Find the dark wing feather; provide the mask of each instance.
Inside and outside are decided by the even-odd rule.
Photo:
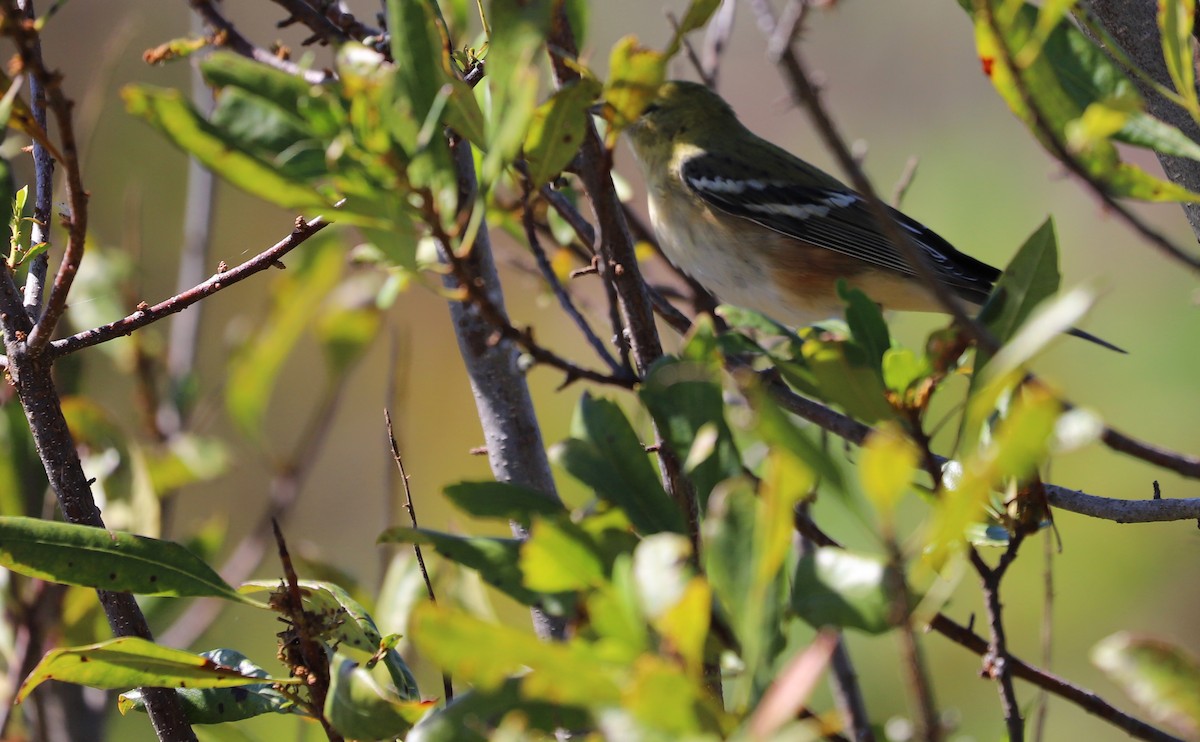
[[[905,275],[915,275],[906,260],[887,238],[862,197],[852,191],[816,186],[801,186],[762,175],[743,174],[735,181],[721,175],[729,172],[728,164],[711,155],[699,155],[682,164],[681,173],[684,183],[708,205],[730,215],[749,220],[784,235]],[[979,304],[986,299],[1000,271],[957,250],[933,231],[889,206],[890,214],[923,250],[943,281],[963,299]]]

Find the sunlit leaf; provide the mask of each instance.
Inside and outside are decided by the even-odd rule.
[[[640,45],[635,35],[622,37],[614,46],[610,55],[609,76],[604,95],[607,104],[605,114],[612,126],[612,137],[635,121],[655,96],[666,77],[667,56],[660,52]]]
[[[229,649],[218,649],[199,654],[219,665],[236,669],[243,676],[260,678],[264,681],[259,684],[220,688],[179,688],[175,692],[190,724],[214,724],[237,721],[268,713],[300,713],[293,701],[271,685],[267,672],[253,663],[238,651]],[[122,715],[131,711],[146,712],[145,697],[139,688],[119,694],[117,707]]]
[[[605,568],[596,546],[582,529],[566,520],[539,519],[533,523],[529,536],[521,545],[519,563],[526,587],[537,592],[559,592],[584,589],[595,586],[604,578]]]
[[[313,580],[299,580],[298,585],[306,610],[329,618],[328,625],[332,627],[327,636],[320,637],[344,651],[352,652],[355,659],[362,661],[378,652],[383,638],[373,619],[366,609],[343,588],[333,583]],[[243,584],[238,590],[242,595],[281,589],[281,581],[251,581]]]
[[[533,188],[537,189],[557,176],[571,162],[582,143],[588,124],[588,112],[602,89],[601,82],[591,78],[582,78],[563,87],[533,112],[523,147]]]
[[[244,675],[235,668],[221,665],[206,657],[181,650],[164,647],[136,637],[123,637],[87,646],[55,649],[48,652],[23,682],[16,696],[16,702],[22,701],[41,683],[51,679],[109,690],[133,687],[196,688],[210,688],[258,685],[264,682],[292,685],[302,682],[293,678],[266,678],[256,675]]]
[[[283,207],[298,210],[331,210],[328,200],[311,187],[282,174],[275,168],[234,146],[225,134],[204,119],[181,92],[141,86],[128,86],[121,90],[128,112],[145,120],[168,137],[172,142],[231,183],[251,194]]]
[[[896,423],[885,423],[870,434],[863,445],[858,462],[859,472],[864,492],[886,521],[890,521],[902,496],[912,488],[912,481],[920,460],[920,450]]]
[[[523,604],[530,605],[540,605],[550,612],[559,613],[564,609],[560,596],[538,593],[525,587],[525,581],[520,566],[520,541],[513,539],[456,536],[426,529],[395,527],[384,532],[378,539],[380,543],[408,543],[433,546],[438,553],[455,562],[478,572],[482,579]]]
[[[0,517],[0,566],[28,576],[61,583],[120,592],[177,597],[218,597],[258,607],[263,605],[240,594],[229,585],[209,566],[179,544],[86,526],[21,517]]]

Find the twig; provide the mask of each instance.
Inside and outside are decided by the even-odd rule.
[[[916,173],[919,163],[919,159],[915,156],[910,156],[906,162],[905,167],[897,181],[893,189],[890,205],[894,208],[899,209],[909,189],[914,181]]]
[[[327,70],[313,70],[305,69],[294,63],[285,60],[267,50],[256,46],[240,33],[237,29],[217,8],[212,0],[187,0],[192,9],[216,32],[214,40],[237,53],[279,70],[296,75],[313,84],[322,84],[332,79],[333,73]]]
[[[588,120],[579,155],[579,174],[593,208],[600,233],[598,269],[603,280],[613,282],[638,373],[643,375],[663,355],[651,303],[636,257],[634,246],[611,176],[611,158],[605,149],[593,121]],[[700,551],[698,503],[690,482],[683,474],[681,462],[655,426],[655,444],[664,487],[684,515],[694,554],[699,559]],[[552,14],[547,44],[564,51],[566,55],[550,54],[555,82],[560,86],[580,78],[578,67],[567,62],[578,54],[575,38],[563,4],[557,4]]]
[[[384,412],[386,428],[393,459],[398,470],[405,495],[405,507],[409,514],[411,524],[414,529],[419,527],[411,492],[409,477],[406,472],[396,438],[394,434],[391,416],[389,411],[385,408]],[[413,547],[416,559],[425,584],[430,602],[436,605],[437,601],[433,586],[424,560],[420,544],[414,542]],[[452,678],[449,672],[443,669],[442,676],[445,703],[449,703],[454,697]]]
[[[68,213],[64,220],[68,233],[65,251],[41,316],[29,334],[26,343],[30,354],[38,355],[43,352],[66,308],[67,295],[76,275],[84,252],[88,220],[87,193],[83,185],[71,112],[72,104],[63,93],[58,73],[49,71],[37,50],[40,37],[36,25],[25,21],[25,13],[17,8],[14,0],[5,0],[3,8],[5,19],[4,30],[16,44],[23,72],[38,80],[46,96],[46,103],[58,129],[59,151],[65,176]]]
[[[715,89],[716,81],[701,61],[686,35],[680,36],[680,28],[678,20],[674,13],[667,11],[666,17],[675,34],[680,37],[680,42],[687,56],[689,61],[700,77],[703,84],[708,87]]]
[[[1054,533],[1049,529],[1042,535],[1044,565],[1043,584],[1043,611],[1040,634],[1041,652],[1039,662],[1048,670],[1052,669],[1054,585],[1053,579]],[[1049,697],[1045,689],[1039,689],[1036,715],[1033,727],[1033,739],[1037,742],[1042,742],[1049,713]]]
[[[1127,454],[1136,458],[1193,479],[1200,478],[1200,457],[1191,456],[1165,449],[1133,438],[1113,428],[1106,426],[1101,436],[1102,442],[1112,450]]]
[[[43,143],[35,140],[32,147],[35,176],[35,190],[32,214],[31,246],[50,241],[50,223],[53,194],[53,180],[54,160]],[[36,324],[41,315],[44,290],[49,266],[49,251],[47,250],[33,258],[29,266],[24,293],[24,306],[31,320]],[[30,78],[30,106],[34,120],[43,131],[47,131],[46,96],[42,78],[32,74]],[[23,7],[25,17],[32,20],[36,17],[32,0],[21,0],[19,4]],[[42,65],[41,37],[35,37],[30,52]],[[15,214],[14,218],[20,218],[21,214]]]
[[[561,307],[578,328],[586,341],[609,368],[613,375],[622,375],[627,372],[611,354],[576,307],[555,273],[538,239],[531,209],[526,194],[522,204],[522,219],[527,241],[544,280],[549,284]]]
[[[973,546],[968,546],[968,557],[981,579],[991,639],[983,661],[985,674],[996,681],[1006,724],[1009,742],[1022,742],[1024,738],[1024,723],[1013,685],[1003,621],[1002,607],[999,594],[1000,584],[1007,569],[1012,563],[1023,540],[1022,532],[1018,531],[1011,536],[1007,549],[995,568],[988,567]]]
[[[1012,674],[1073,703],[1087,712],[1104,720],[1133,737],[1156,742],[1183,742],[1180,739],[1123,712],[1110,704],[1095,693],[1075,685],[1053,674],[1026,663],[1013,655],[1009,655],[1008,664]],[[963,647],[981,656],[988,652],[989,646],[987,641],[939,612],[931,621],[930,628]]]
[[[310,697],[313,713],[331,742],[340,742],[343,738],[332,726],[324,714],[325,700],[329,691],[330,671],[329,661],[322,645],[317,637],[313,635],[309,612],[305,608],[296,573],[282,533],[277,521],[272,520],[271,525],[285,579],[286,598],[284,615],[289,619],[298,639],[299,653],[304,663],[306,674],[302,679]]]
[[[286,9],[291,16],[276,25],[281,28],[299,22],[311,30],[314,34],[303,42],[307,45],[315,41],[325,44],[338,45],[349,40],[363,42],[373,37],[382,37],[383,31],[369,27],[362,23],[352,14],[343,10],[341,3],[333,2],[312,3],[305,0],[272,0],[277,4]]]
[[[329,224],[322,216],[309,221],[297,216],[294,228],[290,235],[258,255],[234,268],[218,272],[206,281],[155,305],[144,307],[122,319],[52,342],[48,354],[52,359],[123,336],[172,314],[183,310],[201,300],[270,267],[281,266],[280,259]]]
[[[895,537],[887,539],[889,589],[896,613],[896,626],[901,653],[901,665],[907,681],[905,685],[911,696],[915,723],[914,738],[934,742],[943,739],[944,734],[940,723],[926,661],[917,638],[912,616],[915,603],[906,579],[903,556]]]
[[[1134,737],[1157,742],[1183,742],[1177,738],[1129,715],[1114,707],[1095,693],[1077,686],[1053,674],[1029,664],[1010,654],[1007,659],[1012,674],[1072,703],[1087,712],[1105,720]],[[937,613],[931,620],[929,628],[982,657],[988,650],[988,642],[975,634],[968,628],[960,625],[942,613]],[[816,544],[841,548],[841,544],[824,532],[801,510],[797,509],[795,513],[795,528]]]

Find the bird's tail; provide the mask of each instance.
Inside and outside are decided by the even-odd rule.
[[[1066,333],[1072,336],[1080,338],[1091,342],[1113,351],[1125,354],[1129,352],[1100,338],[1085,331],[1076,328],[1072,328]]]

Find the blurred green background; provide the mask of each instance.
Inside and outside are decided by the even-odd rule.
[[[964,250],[1001,267],[1048,214],[1057,222],[1065,287],[1089,282],[1105,293],[1084,327],[1131,351],[1123,357],[1071,339],[1063,339],[1035,365],[1044,377],[1124,431],[1173,449],[1195,452],[1200,445],[1200,318],[1194,277],[1141,242],[1046,155],[991,90],[974,54],[972,28],[950,0],[898,3],[852,0],[811,16],[800,46],[808,62],[822,73],[826,102],[846,136],[862,145],[867,169],[881,192],[889,193],[911,155],[921,162],[903,208]],[[371,586],[379,575],[380,550],[373,541],[385,525],[386,474],[392,465],[383,430],[382,408],[390,404],[423,526],[479,530],[445,508],[439,489],[449,482],[490,477],[485,460],[468,452],[483,441],[442,298],[415,285],[388,316],[389,332],[356,371],[314,471],[286,528],[294,550],[321,557]],[[68,3],[46,30],[48,63],[63,70],[65,90],[79,102],[86,178],[95,243],[133,252],[140,296],[151,303],[173,293],[184,192],[184,156],[123,112],[118,90],[132,81],[187,89],[187,64],[148,68],[140,52],[188,31],[187,4],[150,0]],[[1053,554],[1053,670],[1128,709],[1131,705],[1088,664],[1091,645],[1119,629],[1155,635],[1200,651],[1200,540],[1194,523],[1124,526],[1058,513],[1062,550]],[[231,340],[261,317],[267,273],[206,301],[201,358],[202,432],[223,436],[237,456],[227,476],[182,494],[171,533],[190,534],[216,512],[228,512],[228,544],[245,534],[264,506],[268,469],[221,416],[221,374]],[[836,173],[802,113],[791,105],[748,8],[741,7],[721,75],[721,90],[752,129]],[[939,704],[959,719],[959,739],[1000,739],[1004,730],[993,684],[978,678],[978,659],[936,635],[925,639]],[[1157,478],[1165,497],[1200,497],[1200,485],[1095,446],[1056,461],[1048,480],[1099,495],[1134,499],[1149,498]],[[294,217],[220,185],[211,262],[238,263],[286,235]],[[540,341],[591,361],[527,267],[532,260],[520,247],[501,239],[498,255],[515,324],[535,323]],[[660,49],[670,37],[664,7],[680,15],[686,1],[605,0],[593,4],[585,54],[601,75],[612,43],[631,31]],[[1045,566],[1039,542],[1030,542],[1004,586],[1010,648],[1039,665]],[[305,418],[325,370],[312,345],[292,358],[272,401],[269,433],[282,450]],[[905,714],[905,697],[892,638],[850,637],[873,719]],[[276,623],[233,607],[197,649],[231,644],[270,667]],[[584,384],[557,391],[560,375],[536,368],[529,376],[547,444],[565,437],[570,412]],[[130,430],[136,430],[128,374],[91,350],[86,387]],[[264,1],[223,4],[244,33],[263,46],[279,38],[297,50],[301,33],[274,27],[280,6]],[[1115,730],[1064,702],[1053,702],[1046,739],[1121,739]],[[1180,244],[1195,245],[1177,205],[1139,206],[1138,211]],[[863,532],[834,507],[820,504],[816,515],[838,538],[869,547]],[[923,316],[896,316],[892,328],[903,342],[916,346],[942,319]],[[946,610],[961,623],[982,607],[969,578]],[[308,736],[292,721],[247,724],[268,739]],[[112,739],[151,739],[143,717],[121,720]],[[641,189],[624,145],[617,152],[617,169]],[[592,317],[603,327],[598,296],[584,292]],[[360,1],[348,4],[369,19],[380,4]],[[420,669],[427,694],[440,687],[429,667]],[[683,57],[674,63],[675,76],[696,78]],[[650,278],[669,280],[669,272],[650,264]],[[1029,685],[1018,683],[1023,704],[1035,698]],[[504,614],[519,622],[524,614],[508,605]],[[1156,162],[1139,154],[1141,165],[1157,172]],[[392,341],[399,347],[398,366],[391,367]],[[669,349],[679,340],[665,332]],[[270,563],[259,574],[277,574]]]

